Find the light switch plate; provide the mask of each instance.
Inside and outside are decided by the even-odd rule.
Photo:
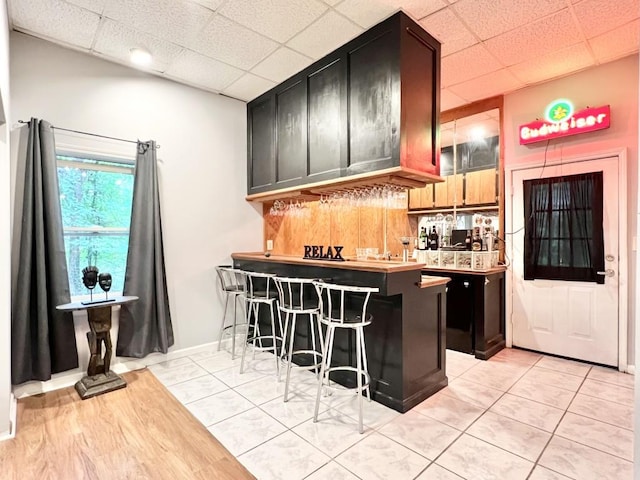
[[[266,243],[266,249],[268,250],[272,250],[273,248],[273,240],[267,240]]]

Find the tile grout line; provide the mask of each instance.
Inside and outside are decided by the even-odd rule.
[[[307,443],[313,448],[329,458],[329,460],[321,465],[313,471],[303,477],[306,478],[312,475],[332,462],[349,472],[357,478],[361,478],[360,477],[336,460],[336,458],[373,434],[378,433],[385,438],[404,448],[426,460],[430,463],[416,475],[419,477],[429,468],[465,434],[469,435],[474,438],[478,439],[467,431],[475,424],[503,398],[508,394],[510,389],[518,382],[529,372],[533,369],[540,360],[545,357],[541,356],[537,361],[532,364],[528,365],[510,386],[494,401],[486,407],[481,407],[483,410],[481,414],[461,431],[449,425],[420,412],[416,412],[438,423],[441,423],[457,431],[457,435],[442,452],[432,460],[425,456],[421,453],[393,438],[392,438],[381,432],[382,429],[394,420],[390,420],[375,428],[370,427],[371,431],[368,435],[364,436],[355,443],[349,446],[335,455],[326,453],[322,450],[299,435],[293,429],[308,421],[308,419],[301,422],[291,427],[289,427],[276,418],[268,412],[262,409],[261,406],[273,400],[261,403],[260,405],[256,404],[244,395],[237,391],[236,389],[251,383],[265,381],[263,380],[270,377],[262,372],[262,377],[254,379],[236,386],[231,386],[217,377],[214,372],[210,372],[200,365],[197,361],[188,356],[180,358],[187,358],[191,364],[194,364],[206,371],[207,373],[193,378],[176,383],[171,385],[171,387],[179,385],[207,376],[211,376],[228,388],[226,389],[190,402],[188,404],[179,402],[185,406],[196,401],[202,400],[226,391],[231,390],[236,394],[239,395],[250,403],[253,406],[247,410],[242,411],[228,417],[212,424],[209,427],[205,426],[206,429],[247,412],[256,408],[261,412],[267,415],[277,423],[282,426],[285,430],[271,438],[253,447],[239,455],[237,458],[257,448],[289,431]],[[589,375],[592,370],[592,366],[587,371],[575,392],[573,392],[573,395],[566,408],[563,409],[563,413],[552,432],[548,440],[533,464],[532,468],[527,477],[530,478],[539,462],[540,459],[548,447],[551,441],[555,437],[573,441],[557,434],[557,430],[568,412],[570,413],[604,423],[608,425],[626,430],[630,430],[615,424],[610,424],[594,418],[572,412],[569,412],[569,408],[578,395],[580,389],[584,384],[587,379],[610,386],[621,387],[633,391],[633,389],[625,386],[596,379],[589,378]],[[580,442],[575,442],[585,446],[628,462],[628,460],[617,455],[602,451],[602,450]],[[342,412],[336,408],[324,403],[325,411],[333,411],[339,414],[352,418],[351,416]],[[490,442],[487,443],[506,452],[524,459],[529,462],[531,462],[531,460],[521,457],[515,453],[493,444]],[[507,416],[495,414],[534,428],[540,428]],[[475,364],[463,371],[460,376],[453,377],[458,378],[467,373],[479,364]],[[483,387],[489,387],[465,378],[466,379],[462,379]],[[237,367],[237,365],[232,365],[227,368],[219,371],[230,370]],[[597,398],[601,400],[607,400],[600,397],[584,394],[586,396],[593,398]],[[539,404],[549,406],[543,403],[530,399],[527,399]],[[555,371],[545,367],[538,367],[546,370]],[[182,365],[177,365],[175,368],[189,364],[186,362]],[[561,372],[569,375],[578,376],[567,372]],[[478,409],[478,405],[471,403],[470,404]],[[437,466],[448,471],[451,471],[439,465]],[[612,402],[614,403],[628,407],[628,405]],[[465,403],[470,403],[460,399],[459,400]],[[522,365],[526,365],[519,362],[514,362]],[[169,386],[163,385],[168,389],[169,389]],[[540,429],[546,433],[550,432]],[[279,395],[273,398],[277,399]],[[481,442],[485,440],[479,439]],[[554,471],[552,468],[548,470]],[[515,394],[510,395],[519,396]],[[205,425],[201,422],[200,422],[203,426]],[[454,472],[451,473],[458,475]]]

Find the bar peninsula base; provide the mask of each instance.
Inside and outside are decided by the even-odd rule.
[[[448,279],[436,278],[421,279],[421,264],[377,261],[368,262],[352,261],[340,262],[305,260],[296,257],[274,256],[267,257],[259,253],[237,253],[232,255],[235,267],[256,272],[266,272],[291,277],[321,278],[334,283],[378,287],[380,291],[371,297],[367,311],[373,315],[373,323],[365,328],[365,339],[369,371],[371,378],[370,386],[372,399],[402,413],[407,411],[447,385],[448,381],[445,373],[446,285]],[[350,332],[337,332],[334,342],[332,365],[355,365],[355,336]],[[331,379],[347,387],[355,387],[355,377],[345,372],[337,372]],[[308,348],[310,338],[302,328],[300,334],[296,335],[294,348]],[[264,322],[264,328],[268,330],[268,323]],[[353,302],[357,304],[358,298],[354,297]],[[308,322],[298,322],[302,325]]]

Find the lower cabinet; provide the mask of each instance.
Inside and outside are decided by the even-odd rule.
[[[447,315],[446,348],[475,355],[478,359],[486,360],[505,347],[505,275],[503,271],[492,273],[471,273],[438,269],[439,270],[423,270],[423,274],[448,277],[452,279],[447,285]]]

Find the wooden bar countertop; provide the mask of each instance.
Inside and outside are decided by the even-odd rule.
[[[450,273],[462,274],[479,275],[488,275],[505,272],[507,270],[507,266],[503,265],[484,270],[464,269],[456,268],[429,267],[421,263],[423,272],[424,271]]]
[[[425,266],[423,263],[380,260],[354,260],[338,261],[307,259],[295,256],[275,255],[266,256],[264,252],[237,252],[230,255],[234,259],[291,264],[320,266],[330,268],[387,273],[416,270],[423,270]]]
[[[447,277],[443,277],[426,275],[421,275],[421,282],[418,284],[419,288],[428,288],[440,285],[444,285],[451,281],[451,279]]]

